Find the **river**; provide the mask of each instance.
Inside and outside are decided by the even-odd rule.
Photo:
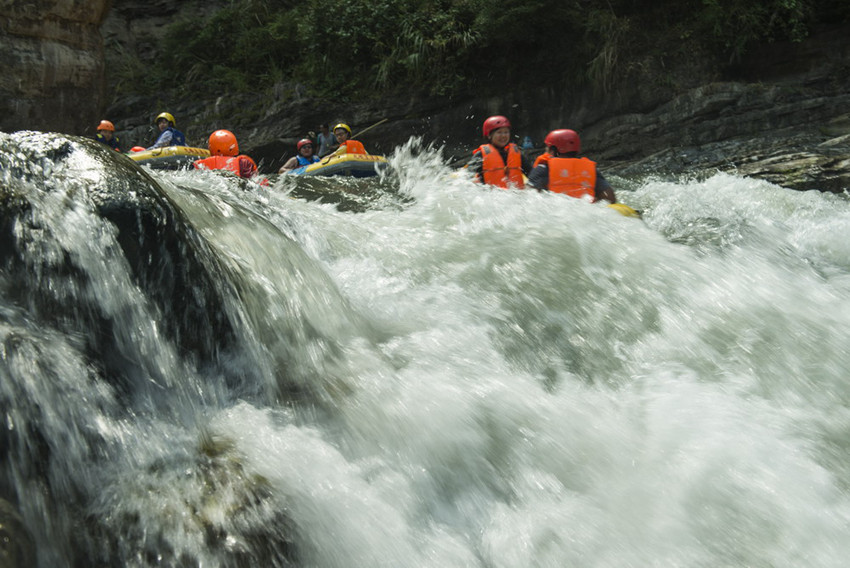
[[[217,281],[234,340],[209,365],[186,353],[165,329],[168,316],[146,296],[129,267],[114,226],[97,213],[90,194],[111,173],[80,146],[63,166],[52,161],[49,137],[0,134],[3,192],[29,204],[9,229],[26,281],[6,266],[0,274],[0,406],[6,431],[0,437],[0,496],[13,503],[31,535],[42,567],[80,566],[539,567],[840,567],[850,558],[850,203],[845,195],[796,191],[727,173],[685,180],[660,176],[611,180],[621,201],[644,212],[641,220],[561,195],[482,188],[449,168],[439,151],[410,142],[392,155],[386,175],[368,180],[275,178],[267,188],[207,172],[150,172],[162,194],[201,239],[201,261]],[[94,330],[86,327],[92,310],[110,321],[114,353],[92,353]],[[109,368],[132,369],[119,381],[109,380]],[[28,303],[20,299],[27,288],[40,290]],[[49,305],[72,309],[50,318]],[[68,261],[74,270],[50,270]]]

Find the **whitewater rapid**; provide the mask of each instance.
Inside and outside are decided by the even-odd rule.
[[[42,430],[53,455],[47,479],[58,488],[36,498],[27,490],[31,464],[6,463],[1,487],[19,500],[18,509],[38,545],[39,566],[80,565],[108,558],[129,566],[179,565],[357,567],[699,566],[839,567],[850,557],[850,381],[850,301],[850,202],[845,195],[795,191],[727,173],[684,179],[611,179],[620,200],[643,212],[643,220],[557,194],[482,188],[446,166],[439,152],[412,142],[394,152],[387,175],[370,181],[316,180],[279,177],[266,188],[206,172],[150,172],[167,197],[203,239],[226,287],[224,304],[241,347],[224,366],[242,381],[216,375],[187,358],[158,329],[160,315],[141,298],[109,227],[79,195],[80,179],[57,180],[49,192],[4,174],[4,181],[26,187],[43,232],[17,230],[36,266],[42,254],[71,255],[90,281],[101,282],[93,300],[114,316],[121,347],[152,387],[128,401],[102,380],[72,333],[35,327],[24,307],[3,299],[0,402],[7,422],[56,419]],[[31,349],[26,356],[7,347],[24,336]],[[79,507],[95,524],[69,518]]]

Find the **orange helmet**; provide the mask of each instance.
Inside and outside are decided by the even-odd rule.
[[[575,131],[568,129],[560,129],[549,132],[544,141],[546,147],[554,146],[562,154],[572,152],[580,152],[581,145],[579,136]]]
[[[486,139],[493,130],[504,127],[510,128],[511,126],[510,121],[506,117],[499,115],[488,117],[484,122],[482,129],[483,135]]]
[[[297,150],[300,150],[304,145],[308,145],[308,144],[312,146],[313,144],[312,140],[305,138],[306,139],[301,139],[297,144]]]
[[[211,155],[234,156],[238,155],[239,151],[238,144],[235,135],[231,132],[227,130],[217,130],[210,135],[208,143],[208,147]]]
[[[98,131],[103,130],[113,131],[114,133],[115,129],[113,123],[107,120],[102,120],[98,126],[97,129]]]

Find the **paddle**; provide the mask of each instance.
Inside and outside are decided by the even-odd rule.
[[[352,139],[360,136],[366,132],[388,121],[388,118],[384,118],[378,122],[355,134],[351,136]]]

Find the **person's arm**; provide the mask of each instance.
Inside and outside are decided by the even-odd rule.
[[[348,153],[348,147],[347,145],[344,141],[343,143],[338,145],[338,147],[330,154],[333,155],[342,155]]]
[[[319,157],[325,158],[323,157],[337,154],[340,147],[340,145],[336,144],[335,141],[331,141],[327,146],[324,154]]]
[[[597,169],[596,180],[596,186],[595,190],[596,196],[596,200],[603,199],[613,204],[617,202],[614,191],[609,183]]]
[[[286,162],[284,164],[278,171],[279,174],[285,173],[285,172],[296,168],[298,163],[297,159],[294,155]]]
[[[483,178],[482,174],[483,166],[483,158],[480,151],[477,150],[473,152],[472,156],[465,167],[474,175],[476,181],[483,183]]]
[[[149,150],[161,147],[169,146],[171,142],[172,138],[172,132],[166,128],[160,135],[156,141],[151,147],[147,148]]]
[[[250,178],[256,173],[257,169],[254,163],[250,159],[243,157],[239,157],[239,176],[243,178]]]
[[[529,186],[539,190],[547,190],[548,188],[549,177],[548,164],[546,163],[541,163],[541,164],[533,168],[528,176],[528,184]]]

